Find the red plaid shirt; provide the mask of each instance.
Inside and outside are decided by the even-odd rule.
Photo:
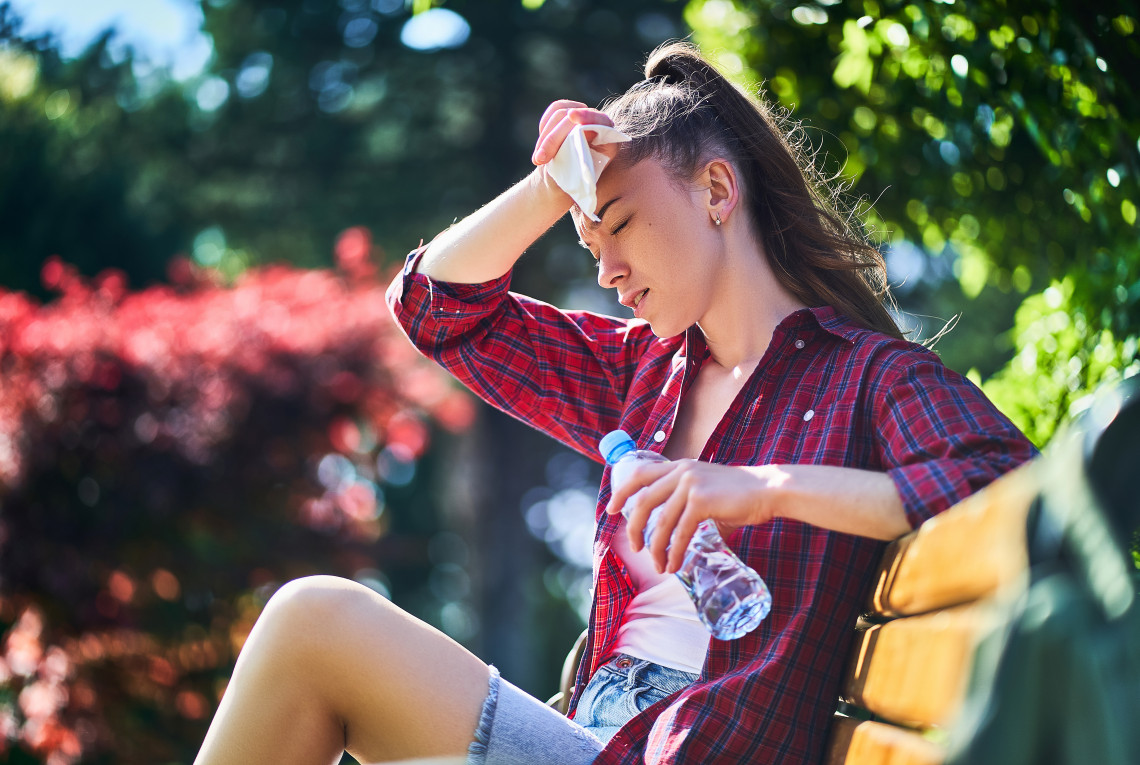
[[[778,325],[765,355],[711,437],[700,459],[729,465],[820,464],[885,471],[894,479],[912,527],[945,509],[1035,454],[1035,449],[972,383],[945,367],[933,352],[859,327],[830,307],[797,310]],[[596,763],[815,763],[821,757],[856,622],[884,543],[783,519],[734,531],[726,541],[767,583],[774,599],[771,613],[756,631],[736,641],[711,640],[703,671],[696,683],[635,716],[608,744]],[[596,460],[600,436],[621,427],[644,449],[661,450],[673,427],[678,402],[708,354],[699,330],[665,339],[655,337],[646,322],[568,311],[508,292],[509,275],[480,285],[441,284],[413,271],[421,251],[415,251],[387,294],[392,311],[414,344],[488,402]],[[599,496],[594,554],[594,600],[584,661],[578,671],[572,709],[585,683],[610,654],[626,607],[635,593],[610,543],[618,518],[603,513],[609,494],[608,471]]]

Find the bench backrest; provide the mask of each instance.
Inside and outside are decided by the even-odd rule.
[[[860,625],[842,688],[840,710],[834,724],[826,762],[830,765],[937,765],[945,759],[945,730],[961,709],[979,642],[1001,625],[1011,599],[1028,587],[1029,571],[1027,531],[1030,509],[1039,489],[1040,460],[1017,469],[892,543],[885,552],[875,587]]]

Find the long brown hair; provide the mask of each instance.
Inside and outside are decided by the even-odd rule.
[[[621,159],[632,165],[650,156],[660,161],[679,182],[691,179],[702,164],[718,156],[731,161],[741,175],[745,202],[755,234],[760,238],[777,280],[801,301],[810,306],[830,305],[864,327],[898,338],[903,336],[883,302],[894,305],[887,287],[885,263],[879,251],[867,239],[860,223],[850,214],[841,214],[840,191],[829,186],[804,150],[806,143],[797,123],[781,130],[784,121],[762,98],[752,98],[728,80],[689,43],[671,42],[658,47],[647,59],[644,80],[602,107],[618,128],[634,139],[621,147]]]

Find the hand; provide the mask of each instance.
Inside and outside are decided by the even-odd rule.
[[[622,487],[614,492],[605,511],[612,514],[627,509],[627,527],[631,548],[635,553],[642,548],[644,529],[651,512],[658,510],[649,550],[659,572],[673,573],[679,569],[690,541],[699,524],[706,519],[714,519],[723,536],[733,528],[764,523],[775,517],[775,491],[788,479],[788,474],[777,466],[727,466],[687,459],[663,463],[643,463],[635,467]]]
[[[548,106],[540,121],[538,138],[532,160],[536,166],[541,166],[554,158],[569,132],[577,125],[599,124],[612,127],[613,123],[609,116],[598,110],[587,107],[584,103],[567,100],[558,100]],[[617,144],[607,144],[596,148],[601,152],[616,154]]]

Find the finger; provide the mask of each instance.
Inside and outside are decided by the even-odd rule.
[[[672,494],[675,481],[670,480],[670,474],[666,474],[636,492],[627,502],[624,512],[627,519],[627,528],[633,552],[638,552],[645,546],[644,542],[647,530],[650,537],[650,545],[662,534],[667,535],[667,531],[661,531],[661,513]]]
[[[567,109],[558,109],[545,116],[539,130],[535,146],[534,155],[538,154],[539,147],[542,143],[550,134],[556,126],[565,120],[567,116]]]
[[[627,527],[626,531],[630,546],[631,552],[639,552],[645,545],[646,534],[648,533],[651,539],[656,533],[658,518],[661,508],[648,503],[638,504],[638,510],[627,516]],[[645,490],[641,491],[631,500],[635,503]]]
[[[611,127],[615,126],[610,116],[598,110],[590,108],[574,108],[568,110],[568,115],[573,122],[582,125],[601,125]]]
[[[548,128],[539,138],[532,161],[537,165],[544,164],[553,158],[569,133],[574,128],[574,123],[563,113],[560,119],[551,123]]]
[[[562,99],[552,102],[546,109],[543,115],[540,119],[539,128],[539,133],[541,134],[556,111],[586,107],[586,104],[571,100]]]
[[[674,538],[676,534],[675,529],[679,519],[683,517],[686,509],[686,497],[684,492],[675,490],[670,493],[667,500],[655,510],[657,517],[650,543],[649,551],[658,574],[666,572],[668,557],[671,549],[675,548]]]
[[[700,525],[705,519],[692,502],[688,502],[684,512],[679,519],[674,529],[664,571],[668,573],[674,573],[678,571],[683,563],[689,546]]]
[[[615,127],[612,119],[606,114],[595,109],[572,109],[567,112],[567,116],[575,125],[581,125],[588,142],[592,143],[598,137],[598,131],[589,129],[590,126],[595,125],[610,127]],[[611,149],[615,154],[619,144],[604,144],[598,147],[592,147],[596,150],[601,150],[609,154]]]
[[[649,486],[636,492],[625,504],[623,514],[626,519],[627,533],[630,543],[631,551],[638,552],[645,546],[644,542],[647,530],[652,535],[656,530],[656,514],[659,503],[651,501],[649,497]]]
[[[537,164],[543,164],[555,156],[570,131],[578,125],[595,125],[612,126],[613,123],[609,116],[597,110],[588,108],[569,108],[552,112],[540,130],[540,134],[532,160]],[[593,133],[596,137],[596,131],[586,131]]]
[[[622,512],[627,501],[637,492],[653,483],[675,468],[675,463],[665,462],[656,463],[647,462],[637,465],[630,471],[625,480],[620,486],[614,485],[611,479],[611,496],[606,508],[606,513],[613,514]]]

